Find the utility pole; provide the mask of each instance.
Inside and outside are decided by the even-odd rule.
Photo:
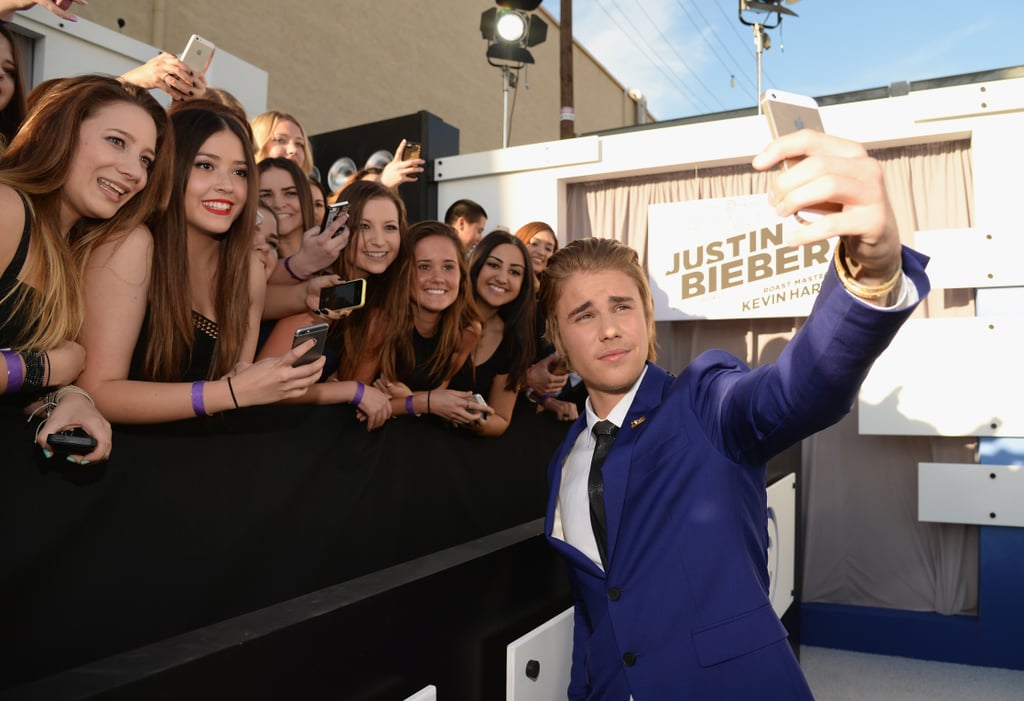
[[[560,125],[560,139],[572,138],[575,136],[574,93],[573,70],[572,8],[572,0],[561,0],[560,19],[560,74],[561,96]]]

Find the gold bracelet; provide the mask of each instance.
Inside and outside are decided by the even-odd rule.
[[[901,265],[888,280],[879,285],[872,286],[864,285],[854,280],[848,268],[845,246],[845,242],[841,240],[837,248],[834,260],[837,274],[844,287],[852,294],[862,299],[869,300],[874,300],[886,297],[898,286],[902,279],[903,272]]]
[[[78,394],[83,396],[88,399],[95,408],[95,402],[91,396],[83,389],[73,384],[69,384],[56,390],[52,395],[54,404],[57,405],[66,394]]]

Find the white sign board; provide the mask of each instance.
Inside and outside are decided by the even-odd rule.
[[[649,209],[648,252],[648,271],[654,299],[656,320],[730,319],[808,316],[838,239],[791,247],[785,243],[802,224],[791,217],[779,218],[763,194],[746,196],[651,205]]]

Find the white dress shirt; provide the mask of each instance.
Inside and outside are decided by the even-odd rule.
[[[639,378],[609,413],[607,417],[598,417],[594,411],[589,396],[585,404],[586,428],[582,430],[564,462],[552,530],[552,536],[560,539],[579,550],[594,562],[598,567],[602,567],[599,553],[590,517],[588,482],[590,467],[596,445],[592,430],[594,425],[601,420],[608,420],[620,428],[632,404],[636,393],[647,370],[646,365]]]

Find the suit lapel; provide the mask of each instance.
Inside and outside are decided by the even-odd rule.
[[[650,415],[661,403],[666,386],[670,379],[669,374],[649,361],[647,371],[621,427],[602,470],[608,539],[608,563],[612,560],[622,516],[629,476],[632,452],[637,442],[649,424]]]

